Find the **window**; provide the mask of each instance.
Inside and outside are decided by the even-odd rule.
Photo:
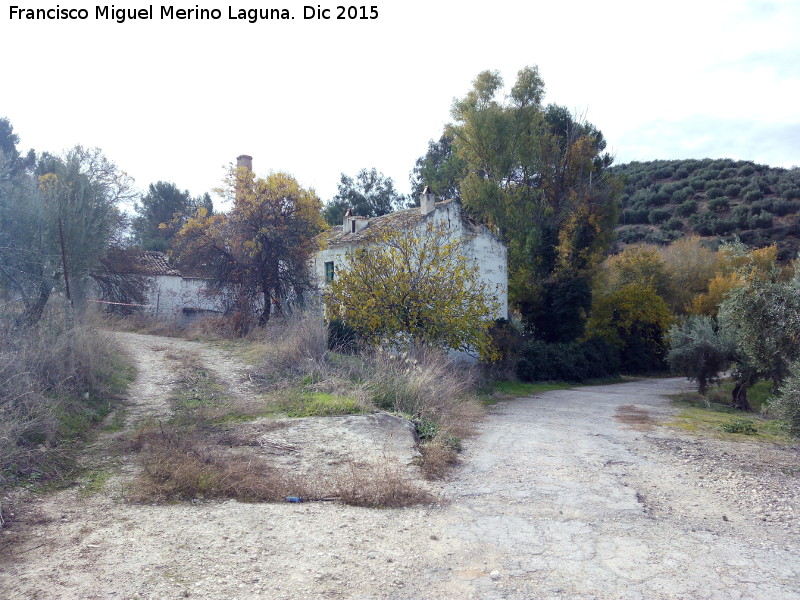
[[[325,278],[327,282],[332,282],[334,279],[334,261],[325,262]]]

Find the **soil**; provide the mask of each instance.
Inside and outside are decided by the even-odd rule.
[[[104,456],[113,435],[105,435],[89,454],[116,473],[97,494],[78,488],[17,500],[15,521],[0,533],[0,596],[7,599],[176,598],[231,599],[270,598],[454,598],[623,598],[630,599],[721,598],[800,599],[800,447],[695,436],[665,425],[677,411],[667,396],[690,388],[682,379],[654,379],[605,386],[576,388],[499,402],[486,416],[478,436],[466,441],[460,466],[448,481],[428,484],[440,503],[403,509],[363,509],[332,502],[257,504],[221,501],[153,505],[128,502],[125,487],[135,466],[129,457]],[[350,444],[373,449],[377,456],[409,464],[415,452],[408,427],[383,417],[302,420],[261,431],[267,442],[252,449],[307,449],[295,466],[314,477],[313,466],[338,465]],[[200,358],[232,394],[255,394],[245,365],[224,351],[195,342],[121,333],[140,370],[130,392],[127,430],[143,419],[170,414],[165,399],[172,383],[165,351],[188,351]]]

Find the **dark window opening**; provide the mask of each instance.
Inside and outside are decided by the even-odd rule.
[[[355,233],[356,231],[356,221],[352,219],[351,224],[352,233]]]
[[[325,278],[327,282],[332,282],[334,279],[335,270],[334,272],[334,261],[325,262]]]

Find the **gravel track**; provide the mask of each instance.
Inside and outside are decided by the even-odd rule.
[[[163,598],[245,599],[254,598],[454,598],[627,598],[634,599],[711,598],[800,599],[800,546],[798,535],[800,454],[796,448],[695,437],[658,424],[675,414],[666,396],[688,388],[684,379],[660,379],[544,393],[534,397],[501,402],[488,413],[479,435],[467,442],[461,465],[450,481],[433,486],[441,504],[396,510],[369,510],[331,503],[245,504],[233,501],[151,506],[127,503],[120,483],[111,482],[99,493],[85,498],[75,489],[30,498],[20,520],[0,534],[0,597],[8,599]],[[194,352],[234,394],[252,394],[245,366],[219,350],[199,343],[130,334],[121,335],[141,370],[130,392],[129,426],[152,414],[166,416],[170,374],[161,357],[169,348]]]

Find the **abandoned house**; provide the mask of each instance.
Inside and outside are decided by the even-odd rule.
[[[128,308],[132,309],[116,312],[142,312],[157,317],[184,323],[189,323],[203,316],[211,316],[224,313],[224,298],[213,290],[208,279],[182,273],[171,265],[168,256],[161,252],[137,250],[115,250],[104,257],[102,271],[92,276],[97,283],[94,301],[105,305],[109,308]]]
[[[436,201],[435,196],[427,186],[420,197],[420,206],[372,218],[351,215],[349,211],[345,214],[342,226],[335,226],[323,234],[325,247],[317,253],[313,260],[313,269],[320,288],[335,278],[337,270],[345,263],[347,253],[361,246],[373,243],[382,233],[392,229],[421,233],[431,221],[435,227],[443,226],[447,228],[455,238],[462,241],[466,257],[477,265],[481,279],[496,291],[500,307],[494,318],[508,318],[508,299],[507,249],[500,239],[485,226],[477,223],[468,217],[457,200]]]

